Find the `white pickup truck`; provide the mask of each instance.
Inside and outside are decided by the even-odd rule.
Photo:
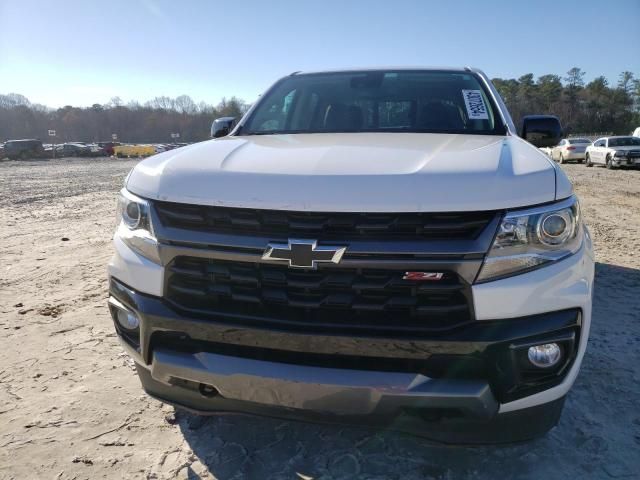
[[[572,187],[562,170],[536,147],[557,145],[562,132],[556,117],[526,116],[519,137],[503,102],[488,78],[476,69],[387,69],[293,73],[276,82],[241,120],[220,119],[212,126],[213,140],[162,153],[140,162],[128,176],[120,196],[114,255],[109,265],[110,289],[109,306],[119,338],[136,363],[143,388],[155,398],[201,413],[236,412],[300,419],[374,425],[402,430],[446,442],[506,442],[539,436],[557,424],[565,398],[577,376],[589,336],[594,270],[592,245]]]

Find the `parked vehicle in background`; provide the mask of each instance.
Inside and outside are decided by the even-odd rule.
[[[556,161],[562,164],[568,161],[576,161],[581,164],[584,161],[586,148],[591,144],[591,140],[584,138],[570,138],[561,140],[559,144],[551,149],[551,158]]]
[[[610,169],[622,166],[640,166],[640,138],[632,136],[614,136],[612,137],[605,137],[598,139],[586,149],[586,166],[590,167],[596,164],[604,165]]]
[[[118,157],[145,157],[153,155],[156,153],[155,147],[153,145],[145,144],[135,144],[133,145],[118,145],[113,148],[114,154]]]
[[[0,159],[1,161],[4,157],[5,159],[4,150],[4,143],[0,143]]]
[[[43,158],[44,154],[44,150],[42,142],[40,140],[32,139],[22,139],[20,140],[11,140],[6,142],[4,146],[4,155],[13,160],[20,159]]]
[[[91,156],[91,149],[86,145],[79,143],[75,142],[63,143],[65,144],[56,145],[55,150],[56,157],[86,157]]]
[[[553,147],[542,147],[538,149],[550,158]]]
[[[97,144],[105,150],[106,155],[110,156],[114,155],[114,147],[122,144],[119,142],[114,142],[110,141],[108,142],[97,142]]]
[[[640,139],[640,127],[639,127],[635,129],[632,135],[632,136],[637,137],[639,137]]]
[[[90,144],[86,144],[90,151],[90,156],[95,157],[106,156],[106,152],[104,148],[100,146],[96,143],[92,143]]]
[[[563,130],[556,116],[525,116],[520,137],[496,89],[481,71],[464,68],[337,71],[290,75],[277,82],[230,132],[224,122],[214,123],[213,139],[141,161],[128,176],[118,202],[118,226],[114,238],[115,254],[109,265],[110,312],[120,341],[134,361],[144,388],[156,398],[200,412],[237,412],[390,426],[450,442],[507,442],[540,436],[557,423],[566,397],[579,371],[589,335],[594,264],[591,241],[571,185],[562,169],[534,147],[556,146]]]
[[[54,145],[52,144],[43,144],[44,151],[43,156],[45,158],[49,159],[54,158]]]

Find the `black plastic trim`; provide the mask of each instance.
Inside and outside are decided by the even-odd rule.
[[[174,335],[173,348],[190,347],[197,343],[201,345],[207,344],[213,349],[219,344],[253,350],[254,354],[275,352],[274,357],[284,361],[287,356],[297,362],[307,354],[312,353],[305,361],[322,363],[322,354],[325,358],[345,356],[349,362],[361,362],[366,358],[378,365],[389,358],[400,370],[410,368],[437,355],[451,355],[453,360],[482,358],[486,365],[485,372],[497,398],[501,401],[518,398],[549,388],[563,379],[575,359],[573,354],[554,378],[538,382],[527,381],[523,391],[518,383],[517,372],[498,366],[498,362],[508,366],[513,364],[510,347],[533,339],[544,343],[573,333],[575,349],[579,343],[582,320],[580,309],[571,309],[518,318],[488,321],[473,321],[444,332],[426,332],[422,335],[397,331],[379,337],[365,331],[338,334],[331,328],[325,330],[321,328],[294,331],[282,325],[275,325],[240,317],[216,316],[196,318],[181,314],[160,298],[138,293],[113,278],[110,283],[111,294],[138,313],[141,319],[140,340],[140,353],[135,360],[150,365],[155,341],[168,334]],[[155,334],[163,334],[156,338]]]
[[[198,415],[222,415],[229,414],[246,416],[246,422],[252,422],[251,416],[281,418],[308,423],[349,425],[362,427],[368,430],[376,428],[407,433],[445,444],[467,444],[471,445],[486,444],[503,444],[526,441],[542,436],[557,424],[564,405],[565,397],[537,406],[511,412],[499,414],[490,419],[464,417],[463,413],[454,409],[428,408],[408,408],[400,410],[394,415],[381,415],[376,413],[365,415],[332,415],[309,411],[262,405],[257,403],[227,399],[219,395],[206,396],[200,392],[199,385],[187,382],[181,385],[167,385],[153,379],[149,371],[137,363],[138,374],[144,389],[150,396],[181,409]]]

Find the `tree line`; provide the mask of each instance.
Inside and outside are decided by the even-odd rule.
[[[143,104],[132,102],[125,104],[117,96],[105,105],[97,104],[84,108],[70,106],[54,109],[32,103],[21,94],[0,95],[0,141],[21,138],[37,138],[47,141],[49,128],[56,130],[55,142],[74,141],[107,141],[115,133],[121,142],[138,142],[163,143],[172,141],[171,133],[179,133],[180,141],[193,142],[208,139],[212,119],[223,116],[241,117],[250,106],[236,97],[225,99],[215,106],[203,102],[197,103],[185,94],[176,98],[157,97]],[[585,72],[576,67],[569,70],[565,77],[549,73],[536,78],[530,73],[515,79],[494,78],[493,82],[507,105],[516,125],[520,124],[523,116],[530,114],[553,114],[559,117],[567,133],[598,133],[627,134],[640,125],[640,79],[635,79],[633,72],[621,72],[616,85],[611,85],[603,75],[585,84]]]
[[[515,79],[504,79],[496,78],[492,80],[507,105],[516,125],[520,125],[523,116],[531,114],[551,114],[559,117],[566,133],[605,133],[625,135],[640,126],[640,79],[636,79],[632,72],[627,71],[620,73],[616,85],[610,85],[605,76],[600,76],[588,83],[584,82],[585,72],[579,68],[575,67],[568,71],[565,78],[552,74],[543,75],[535,79],[533,74],[527,74]]]
[[[54,140],[58,143],[68,141],[80,141],[87,142],[110,141],[114,133],[121,142],[169,143],[176,140],[170,136],[174,133],[180,134],[179,141],[190,142],[200,141],[208,138],[212,120],[222,116],[241,117],[249,107],[245,102],[235,97],[228,99],[224,98],[215,106],[202,102],[196,104],[187,94],[176,98],[158,97],[143,104],[132,102],[125,104],[117,96],[105,105],[97,104],[84,108],[66,106],[56,109],[51,109],[39,104],[33,104],[23,95],[12,93],[7,95],[0,95],[0,141],[11,139],[28,138],[38,138],[47,143]],[[48,136],[48,130],[56,130],[56,137],[52,140]]]

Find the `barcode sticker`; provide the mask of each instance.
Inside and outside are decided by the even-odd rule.
[[[466,107],[469,120],[488,120],[489,118],[485,103],[480,90],[462,90],[462,92]]]

